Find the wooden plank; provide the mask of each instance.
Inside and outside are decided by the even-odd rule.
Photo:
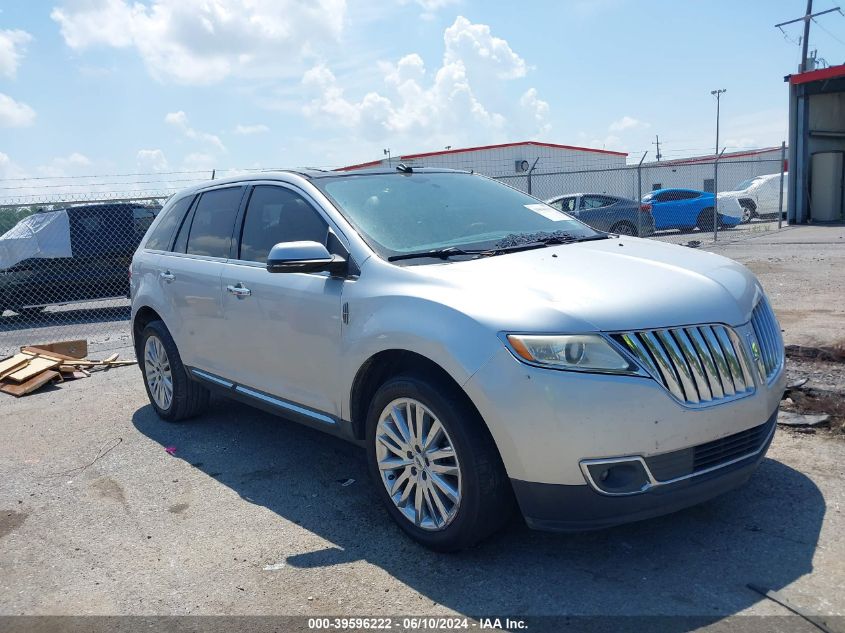
[[[43,350],[35,346],[26,346],[21,348],[21,353],[33,356],[38,356],[55,360],[66,361],[77,361],[82,360],[56,352],[51,352]]]
[[[46,358],[34,357],[26,366],[8,375],[7,378],[17,382],[24,382],[46,370],[51,370],[59,365],[60,361],[53,360]]]
[[[44,351],[56,353],[72,358],[81,359],[87,357],[88,354],[87,341],[83,339],[78,340],[72,340],[41,344],[32,346]]]
[[[1,362],[0,363],[0,379],[11,373],[20,369],[26,365],[31,360],[30,356],[23,354],[17,354],[14,356]]]
[[[0,387],[0,391],[19,397],[32,392],[40,388],[46,384],[55,380],[61,380],[61,376],[59,372],[50,370],[46,370],[32,377],[26,381],[18,385],[6,384]]]

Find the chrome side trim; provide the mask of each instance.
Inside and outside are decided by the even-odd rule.
[[[252,389],[237,384],[235,391],[270,404],[282,409],[294,412],[320,421],[334,426],[337,422],[332,418],[328,416],[285,401]]]
[[[232,388],[234,385],[234,383],[221,378],[203,371],[195,368],[191,368],[191,372],[195,375],[203,379],[228,388]]]
[[[757,450],[747,453],[723,463],[712,466],[699,471],[668,480],[660,481],[655,479],[643,457],[638,455],[622,457],[580,460],[579,466],[588,484],[597,492],[605,496],[628,496],[641,494],[655,488],[684,481],[722,469],[757,455],[768,445],[778,425],[774,423],[768,435]],[[587,466],[621,463],[635,461],[641,462],[649,481],[638,491],[618,493],[607,492],[598,487],[591,475]]]

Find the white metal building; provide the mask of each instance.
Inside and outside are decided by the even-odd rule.
[[[520,142],[455,149],[448,148],[441,151],[403,155],[339,168],[343,171],[387,165],[389,160],[392,165],[403,164],[414,167],[440,167],[471,170],[490,176],[522,176],[532,171],[540,172],[614,168],[626,166],[627,153],[606,150],[533,141]]]
[[[543,199],[574,193],[603,193],[636,199],[641,189],[643,195],[657,188],[683,188],[713,191],[713,156],[700,156],[677,160],[646,163],[639,170],[637,165],[627,163],[628,154],[623,152],[533,141],[518,142],[404,155],[342,167],[337,171],[348,171],[372,167],[403,164],[413,167],[440,167],[470,170],[500,179],[506,183]],[[718,186],[720,191],[732,190],[741,182],[754,176],[781,172],[780,147],[741,152],[724,153],[720,161]]]
[[[714,188],[714,166],[715,154],[684,159],[644,163],[641,172],[641,184],[643,195],[653,190],[664,188],[682,188],[713,192]],[[781,147],[770,147],[755,150],[724,153],[719,161],[718,182],[719,191],[734,191],[739,183],[755,176],[781,172]]]

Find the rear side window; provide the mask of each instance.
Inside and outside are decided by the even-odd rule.
[[[284,187],[265,185],[259,185],[254,188],[248,204],[241,238],[239,259],[247,261],[265,262],[271,247],[280,242],[303,241],[315,241],[325,245],[327,240],[328,226],[316,209],[299,194]]]
[[[225,258],[229,256],[234,224],[242,194],[242,187],[236,187],[215,190],[203,193],[198,203],[193,216],[187,241],[186,253],[196,255]]]
[[[193,200],[193,196],[187,196],[178,200],[167,210],[159,223],[151,233],[145,244],[145,249],[156,250],[162,250],[166,251],[170,249],[174,234],[177,228],[181,223]]]

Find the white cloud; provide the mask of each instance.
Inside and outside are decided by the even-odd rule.
[[[189,170],[208,170],[210,171],[215,168],[216,157],[208,153],[196,152],[186,155],[183,161],[183,168]]]
[[[36,116],[35,112],[29,105],[15,100],[7,95],[0,93],[0,127],[25,127],[33,124]]]
[[[227,151],[219,137],[213,134],[196,130],[190,126],[185,111],[179,111],[166,114],[164,121],[178,130],[187,138],[207,143],[221,151]]]
[[[26,172],[20,167],[6,154],[0,151],[0,179],[22,178],[27,176]]]
[[[548,122],[549,106],[548,102],[539,99],[536,88],[531,88],[524,93],[520,99],[520,105],[525,113],[532,117],[537,129],[537,135],[550,131],[551,126]]]
[[[324,44],[337,41],[343,29],[347,0],[248,0],[153,0],[148,4],[126,0],[65,0],[51,12],[52,19],[58,23],[66,44],[76,51],[98,46],[136,49],[152,76],[159,80],[190,84],[212,84],[234,74],[279,75],[294,62],[310,55]]]
[[[612,132],[620,132],[625,130],[642,128],[646,128],[650,127],[650,124],[626,115],[619,119],[611,123],[608,129]]]
[[[269,127],[265,125],[261,124],[249,125],[238,124],[234,130],[235,134],[244,135],[248,135],[261,134],[269,132]]]
[[[437,11],[444,8],[457,4],[459,0],[401,0],[401,4],[409,4],[411,1],[422,9],[421,18],[427,20],[433,20]]]
[[[403,136],[418,144],[423,137],[428,145],[451,144],[500,138],[510,135],[536,135],[548,130],[548,103],[540,99],[536,90],[528,89],[519,101],[508,105],[507,115],[495,111],[477,95],[477,86],[487,83],[487,90],[501,89],[502,82],[524,76],[527,65],[510,47],[506,41],[492,36],[488,26],[471,23],[462,16],[444,31],[444,61],[433,74],[427,70],[421,57],[415,53],[407,55],[394,64],[383,63],[379,65],[387,89],[385,93],[369,92],[359,100],[349,99],[332,71],[321,63],[304,73],[302,84],[313,99],[302,109],[306,115],[323,124],[345,127],[372,141]]]
[[[168,169],[168,162],[164,152],[160,149],[142,149],[137,152],[136,161],[139,170],[156,172]]]
[[[29,33],[21,30],[0,30],[0,75],[10,78],[15,78],[19,66],[26,50],[26,45],[31,41],[32,37]]]
[[[41,176],[60,177],[71,175],[78,175],[86,171],[91,165],[90,159],[84,155],[78,152],[74,152],[66,156],[53,158],[49,163],[37,167],[37,171]]]
[[[463,63],[470,75],[479,72],[484,75],[494,74],[498,79],[512,79],[526,76],[527,68],[525,61],[511,49],[506,40],[493,36],[488,25],[472,23],[463,16],[458,16],[453,24],[444,31],[445,48],[444,65],[455,63]]]

